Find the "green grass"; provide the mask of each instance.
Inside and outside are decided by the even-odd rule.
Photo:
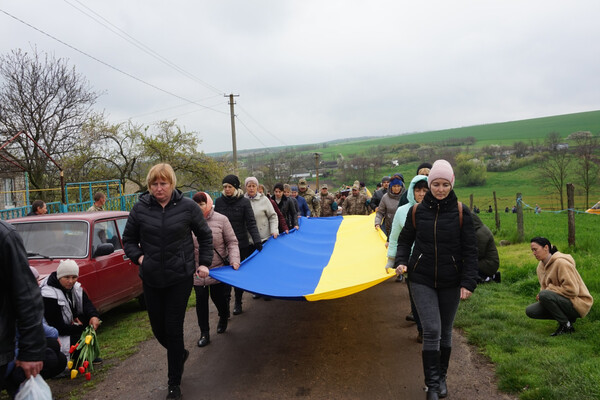
[[[506,392],[516,394],[523,400],[536,399],[600,399],[600,334],[600,310],[594,306],[586,318],[577,320],[575,334],[556,337],[549,336],[557,327],[556,321],[530,320],[525,314],[525,308],[535,300],[539,285],[535,271],[537,262],[531,254],[528,240],[534,236],[546,236],[562,251],[573,255],[577,263],[577,267],[593,297],[598,299],[600,295],[600,273],[597,268],[598,251],[595,227],[599,221],[595,215],[577,215],[576,222],[578,235],[576,248],[567,248],[567,218],[565,214],[525,215],[525,229],[526,243],[499,247],[503,284],[480,285],[469,300],[461,303],[455,325],[464,330],[470,343],[474,345],[496,365],[499,388]],[[509,218],[503,218],[502,222],[504,226],[496,238],[503,239],[515,229]],[[486,224],[492,228],[494,222],[492,216],[483,215]]]

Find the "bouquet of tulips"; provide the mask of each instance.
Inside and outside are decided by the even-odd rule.
[[[83,332],[78,342],[69,349],[70,357],[67,366],[71,371],[71,379],[74,379],[78,374],[85,375],[86,380],[91,380],[91,372],[93,369],[93,362],[99,355],[100,351],[96,333],[92,325],[89,325]],[[73,359],[77,356],[76,360]]]

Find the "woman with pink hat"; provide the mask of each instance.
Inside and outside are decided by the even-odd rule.
[[[423,340],[422,357],[428,400],[436,400],[447,396],[446,375],[449,363],[452,343],[452,328],[459,301],[469,298],[477,285],[477,247],[473,222],[470,211],[459,202],[453,190],[455,179],[452,167],[446,160],[437,160],[431,168],[428,179],[429,190],[425,195],[421,203],[414,205],[408,214],[407,220],[399,236],[395,262],[397,275],[409,271],[411,286],[411,292],[423,329]]]

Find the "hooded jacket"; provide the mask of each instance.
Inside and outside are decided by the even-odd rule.
[[[540,260],[536,271],[541,288],[541,290],[549,290],[569,299],[572,302],[573,306],[582,318],[586,316],[590,310],[593,304],[593,299],[576,268],[575,262],[572,255],[555,252],[545,266]]]
[[[417,175],[412,179],[407,192],[407,204],[399,206],[393,218],[391,229],[388,239],[389,243],[388,250],[388,258],[395,258],[397,250],[398,240],[399,235],[405,223],[406,219],[408,213],[416,202],[414,195],[414,186],[421,181],[427,181],[427,176],[423,175]]]
[[[441,200],[436,199],[431,192],[427,192],[422,202],[417,205],[415,217],[416,227],[412,225],[412,213],[407,214],[407,218],[399,237],[395,265],[407,265],[411,282],[422,284],[434,288],[464,287],[473,293],[477,285],[477,249],[472,217],[468,208],[463,206],[463,222],[461,227],[458,209],[458,200],[452,189],[447,197]]]
[[[212,234],[200,209],[194,201],[184,196],[181,191],[174,189],[170,202],[163,208],[149,192],[143,193],[130,212],[123,235],[124,249],[127,256],[137,265],[140,256],[145,255],[138,271],[143,283],[151,287],[162,288],[174,285],[192,277],[195,271],[194,243],[191,233],[195,234],[199,244],[199,265],[210,265],[213,251]]]
[[[43,361],[45,356],[46,343],[42,321],[44,311],[41,293],[36,281],[30,269],[23,243],[19,235],[13,227],[4,221],[0,221],[0,366],[4,366],[14,359],[16,327],[19,331],[19,350],[18,359],[24,361]]]

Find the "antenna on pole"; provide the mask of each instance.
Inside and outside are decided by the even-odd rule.
[[[224,95],[225,97],[229,97],[230,113],[231,122],[232,138],[232,144],[233,154],[232,156],[234,169],[234,173],[237,174],[238,165],[237,162],[237,150],[236,139],[235,124],[234,101],[234,97],[239,97],[239,95],[230,94],[228,95]]]

